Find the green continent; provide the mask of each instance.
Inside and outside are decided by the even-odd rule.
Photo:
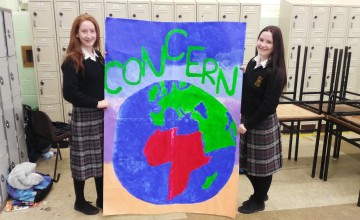
[[[202,189],[207,189],[212,185],[216,178],[217,178],[218,174],[216,171],[212,176],[207,177],[205,182],[202,186]]]
[[[163,126],[165,121],[165,111],[169,108],[174,109],[177,113],[179,119],[182,119],[186,114],[190,114],[193,119],[198,122],[199,130],[203,136],[205,154],[209,152],[230,146],[236,146],[235,141],[232,136],[232,134],[236,134],[236,124],[232,121],[230,125],[231,132],[225,129],[229,122],[229,119],[227,115],[227,110],[217,99],[195,86],[191,85],[185,89],[180,90],[189,84],[181,82],[178,89],[175,82],[172,85],[172,89],[168,94],[162,81],[157,85],[153,86],[157,88],[151,88],[149,96],[149,100],[155,100],[156,96],[161,97],[157,104],[161,106],[160,112],[151,112],[150,115],[154,124],[157,126]],[[203,117],[195,108],[202,103],[205,107],[206,111],[206,117]]]

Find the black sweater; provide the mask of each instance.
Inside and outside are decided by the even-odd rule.
[[[283,88],[283,83],[285,79],[277,72],[273,73],[271,69],[271,64],[269,64],[264,68],[261,66],[254,69],[256,62],[254,59],[251,59],[247,66],[243,79],[241,114],[245,117],[245,121],[244,125],[246,129],[250,129],[257,125],[257,124],[276,112],[276,111]]]
[[[73,61],[69,59],[64,62],[61,67],[63,74],[63,95],[64,99],[72,104],[77,107],[85,107],[96,108],[99,100],[100,101],[104,99],[104,68],[103,59],[100,54],[97,53],[99,56],[96,61],[91,60],[90,58],[83,61],[85,69],[84,73],[78,73],[74,70]]]

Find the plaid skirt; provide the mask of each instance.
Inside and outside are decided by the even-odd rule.
[[[273,114],[258,124],[253,128],[247,130],[246,134],[240,136],[240,168],[246,170],[249,175],[263,177],[271,175],[276,172],[281,168],[283,164],[282,159],[282,148],[280,126],[278,119],[276,114]],[[247,119],[242,116],[242,122]]]
[[[103,141],[104,133],[104,112],[102,109],[73,107],[71,121],[71,133],[72,135],[70,141],[70,159],[72,176],[74,179],[83,181],[91,177],[103,177],[103,157],[104,139]]]

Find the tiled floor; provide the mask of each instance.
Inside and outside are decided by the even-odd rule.
[[[269,192],[270,199],[266,202],[266,207],[265,211],[247,215],[237,213],[236,220],[261,219],[332,219],[341,219],[345,218],[348,220],[359,219],[360,213],[360,207],[356,207],[360,186],[360,150],[353,146],[343,143],[341,149],[340,160],[331,160],[329,173],[327,183],[318,178],[319,174],[319,168],[320,158],[318,161],[316,177],[312,179],[310,175],[312,163],[314,140],[313,134],[306,134],[301,137],[300,143],[299,158],[297,162],[293,160],[287,160],[288,142],[288,136],[283,134],[284,150],[284,168],[278,173],[274,175],[273,183]],[[201,220],[230,220],[226,217],[184,213],[173,213],[165,215],[135,215],[109,216],[103,217],[101,213],[94,216],[86,216],[78,212],[73,209],[74,195],[69,162],[69,149],[62,149],[63,160],[59,162],[59,170],[61,174],[60,182],[54,184],[50,193],[39,207],[18,211],[8,212],[2,211],[0,214],[0,219],[24,219],[29,220],[50,219],[109,219],[132,220],[163,220],[178,219]],[[252,192],[250,184],[245,176],[240,175],[238,203],[242,203]],[[37,171],[45,173],[52,173],[54,158],[37,162]],[[95,202],[96,199],[94,182],[90,180],[86,182],[86,195],[88,200]]]

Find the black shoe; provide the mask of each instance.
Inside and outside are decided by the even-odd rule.
[[[103,200],[101,199],[97,199],[96,202],[96,207],[103,209]]]
[[[247,214],[256,213],[254,212],[263,211],[265,209],[265,205],[263,201],[261,204],[258,204],[254,201],[251,202],[246,205],[244,205],[238,208],[238,210],[240,213]]]
[[[74,208],[74,209],[87,215],[94,215],[99,213],[99,210],[88,202],[86,200],[86,202],[79,204],[75,203]]]
[[[254,199],[254,195],[251,195],[248,200],[244,201],[242,204],[243,206],[249,204],[253,201],[254,201],[255,197]],[[267,194],[264,199],[264,201],[267,201],[269,198]]]

